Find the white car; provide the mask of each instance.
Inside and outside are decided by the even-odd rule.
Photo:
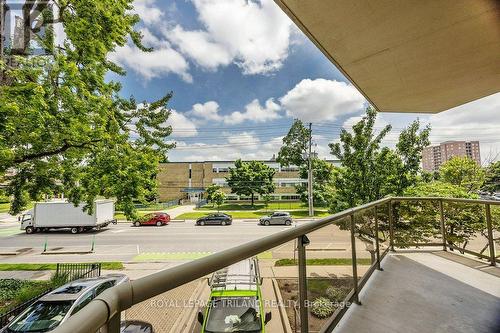
[[[92,278],[79,279],[64,285],[43,296],[35,302],[13,320],[2,332],[7,333],[15,333],[28,332],[33,333],[48,332],[53,330],[93,300],[98,295],[107,289],[129,280],[127,276],[123,274],[111,274],[103,276]]]

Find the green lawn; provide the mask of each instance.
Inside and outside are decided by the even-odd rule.
[[[253,207],[249,202],[239,203],[227,203],[220,206],[220,210],[237,210],[235,211],[242,210],[275,210],[298,209],[303,209],[307,208],[307,204],[301,202],[293,201],[291,202],[270,202],[267,207],[263,202],[256,202]],[[210,203],[202,207],[198,208],[198,210],[215,210],[218,208]]]
[[[162,211],[173,208],[178,207],[178,205],[174,205],[172,206],[166,207],[161,204],[154,204],[156,205],[152,205],[145,207],[143,207],[137,208],[141,211],[153,212],[154,211]]]
[[[33,263],[24,263],[14,264],[2,263],[0,266],[0,271],[30,271],[51,270],[55,270],[57,265],[58,264],[52,263],[43,264]],[[122,270],[124,267],[122,262],[101,262],[101,268],[107,270]]]
[[[348,258],[328,258],[324,259],[306,259],[306,265],[313,266],[313,265],[318,266],[329,266],[348,265],[352,265],[352,259]],[[280,259],[275,262],[275,266],[294,266],[298,265],[298,261],[291,259]],[[356,260],[359,265],[371,265],[371,259],[365,258],[360,258]]]
[[[123,213],[119,211],[115,211],[115,213],[114,218],[118,220],[127,220],[127,219]],[[151,213],[151,211],[137,211],[137,213],[139,216],[143,216],[147,214]],[[131,221],[126,221],[129,222]]]
[[[0,203],[0,213],[7,213],[9,211],[10,207],[10,203],[6,202],[8,203]]]
[[[235,219],[257,219],[265,215],[265,212],[253,211],[226,211],[225,213],[229,214]],[[175,218],[177,219],[196,219],[205,216],[209,214],[208,212],[191,212],[189,213],[185,213],[180,215]],[[291,211],[290,213],[293,218],[299,218],[308,217],[308,210],[302,210],[300,211]],[[315,217],[321,217],[329,215],[327,211],[315,211]]]
[[[0,213],[8,213],[10,209],[10,203],[8,202],[4,203],[0,203]],[[33,208],[33,203],[29,203],[25,209],[29,209]]]

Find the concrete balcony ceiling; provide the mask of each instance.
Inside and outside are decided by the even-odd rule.
[[[337,0],[333,1],[315,0],[274,0],[297,25],[380,112],[414,112],[437,113],[500,91],[500,1],[494,0]]]

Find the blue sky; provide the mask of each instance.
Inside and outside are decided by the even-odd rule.
[[[173,109],[169,122],[174,128],[172,139],[177,142],[177,148],[170,153],[169,160],[220,160],[240,158],[249,159],[268,159],[279,150],[281,140],[295,117],[313,123],[316,150],[324,158],[330,157],[327,144],[337,139],[341,127],[349,128],[361,116],[367,104],[362,96],[303,34],[293,24],[272,0],[178,0],[174,1],[138,0],[134,6],[142,21],[138,27],[143,32],[145,45],[154,47],[153,53],[144,54],[131,45],[118,49],[110,58],[127,69],[127,77],[111,77],[122,82],[122,96],[133,96],[139,101],[151,101],[171,91],[175,94],[169,105]],[[418,117],[423,123],[430,123],[434,129],[431,139],[435,143],[453,139],[482,140],[482,155],[484,160],[500,152],[498,140],[500,93],[437,115],[399,114],[380,114],[376,126],[380,127],[390,123],[395,128],[384,143],[389,146],[394,145],[399,130]]]

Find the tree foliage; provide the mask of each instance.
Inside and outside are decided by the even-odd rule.
[[[377,134],[374,127],[377,114],[375,109],[368,107],[365,116],[352,127],[352,132],[342,128],[340,136],[340,143],[330,143],[331,154],[339,159],[342,164],[334,183],[336,190],[336,195],[332,204],[331,211],[338,211],[376,200],[388,195],[401,195],[403,191],[417,181],[420,171],[421,152],[429,143],[428,137],[431,130],[428,126],[421,130],[419,120],[412,123],[400,133],[399,139],[395,150],[385,147],[381,147],[381,142],[391,129],[391,125],[386,125]]]
[[[401,202],[398,210],[400,217],[394,224],[395,231],[395,241],[401,243],[410,242],[423,243],[433,241],[433,238],[441,237],[439,202],[424,201],[419,202]],[[484,206],[479,204],[472,204],[445,202],[443,204],[447,239],[447,243],[461,248],[464,250],[472,238],[481,233],[486,235],[486,227],[484,215]],[[461,198],[478,199],[477,194],[471,193],[459,186],[445,182],[435,181],[430,183],[421,183],[407,189],[404,194],[413,197],[425,196],[430,197]]]
[[[219,189],[212,193],[212,200],[215,204],[216,205],[218,210],[219,210],[220,206],[224,203],[226,199],[226,194],[221,190]]]
[[[483,190],[491,193],[496,192],[500,192],[500,161],[498,161],[491,164],[486,168],[485,173],[485,179],[484,184],[482,188]]]
[[[214,194],[222,188],[220,185],[215,184],[211,184],[206,188],[207,196],[207,200],[211,202],[214,202]]]
[[[283,144],[278,154],[277,161],[283,166],[295,165],[300,167],[307,163],[307,159],[305,156],[307,155],[309,147],[309,139],[311,134],[310,130],[306,128],[301,120],[295,119],[288,133],[283,139]]]
[[[440,176],[441,180],[463,188],[469,193],[479,190],[484,183],[485,179],[485,174],[483,169],[473,160],[467,157],[461,157],[457,156],[452,158],[442,165],[440,169]]]
[[[334,205],[334,210],[341,210],[350,207],[354,207],[358,205],[378,199],[380,183],[381,177],[377,177],[377,172],[381,170],[376,167],[377,161],[386,157],[381,156],[380,145],[381,141],[391,129],[390,125],[385,126],[377,135],[374,131],[374,126],[376,118],[376,110],[370,106],[366,111],[366,115],[357,123],[352,128],[352,132],[342,128],[340,135],[340,143],[330,143],[331,154],[340,160],[342,168],[335,182],[337,193],[337,201]]]
[[[240,159],[235,162],[235,168],[229,168],[229,175],[226,179],[233,193],[240,195],[250,196],[251,198],[252,206],[254,203],[255,194],[263,195],[273,193],[275,189],[275,185],[273,181],[273,178],[276,171],[272,168],[259,161],[252,161],[244,162]]]
[[[401,159],[401,163],[398,163],[398,168],[396,180],[396,184],[397,184],[395,192],[397,195],[401,195],[405,189],[415,184],[421,169],[421,161],[423,149],[430,145],[429,136],[431,129],[429,124],[424,129],[420,129],[420,124],[419,120],[415,120],[406,128],[400,133],[398,141],[396,145],[396,155]]]
[[[313,180],[314,178],[313,187],[313,198],[315,206],[327,206],[333,199],[335,195],[335,187],[334,183],[336,175],[339,171],[335,166],[324,160],[314,159],[312,160]],[[306,183],[301,183],[300,185],[296,185],[296,190],[304,203],[308,203],[308,188]],[[299,170],[299,177],[303,179],[308,179],[308,165],[302,165]]]
[[[28,200],[40,200],[43,196],[63,193],[75,204],[82,200],[86,202],[88,210],[92,209],[92,202],[97,196],[116,197],[128,218],[135,218],[132,200],[146,201],[156,197],[155,179],[158,161],[166,159],[167,151],[173,146],[165,141],[172,129],[164,124],[170,114],[167,104],[172,95],[168,94],[156,102],[139,104],[133,99],[124,99],[119,94],[121,84],[105,79],[108,73],[124,74],[123,69],[108,60],[109,53],[131,40],[144,51],[151,50],[141,45],[141,34],[133,29],[140,17],[132,13],[132,0],[115,1],[111,0],[39,1],[40,8],[26,7],[28,13],[38,10],[47,13],[51,6],[58,6],[58,16],[44,20],[47,30],[44,39],[38,42],[50,53],[44,56],[30,55],[30,49],[26,48],[15,55],[6,50],[0,64],[0,175],[9,170],[14,174],[7,179],[9,184],[7,191],[13,198],[11,213],[17,213],[25,207]],[[66,36],[64,42],[59,45],[53,45],[53,36],[49,33],[54,22],[61,23]],[[43,60],[43,66],[33,66],[35,59]],[[16,60],[16,67],[8,64],[12,59]]]

